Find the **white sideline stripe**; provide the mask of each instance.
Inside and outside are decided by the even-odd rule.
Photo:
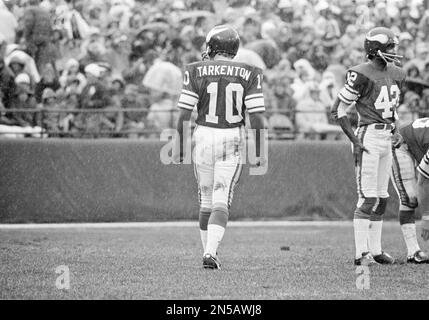
[[[137,222],[115,223],[63,223],[29,224],[0,224],[0,229],[8,230],[21,229],[60,229],[83,228],[97,229],[110,228],[149,228],[172,227],[188,227],[197,228],[200,224],[196,221],[177,221],[175,222]],[[328,227],[349,227],[353,225],[353,221],[230,221],[228,224],[228,228],[233,227]]]

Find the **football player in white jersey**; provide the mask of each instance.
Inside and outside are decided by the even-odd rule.
[[[180,111],[177,127],[179,142],[175,144],[174,157],[176,162],[182,162],[186,157],[186,138],[185,131],[195,105],[198,112],[193,138],[195,143],[193,164],[198,186],[200,209],[199,215],[200,233],[204,251],[203,258],[203,267],[210,269],[220,269],[221,265],[217,256],[218,246],[222,240],[229,217],[229,211],[233,196],[234,188],[238,183],[242,170],[245,154],[243,154],[244,145],[245,110],[249,115],[251,127],[256,131],[256,155],[263,160],[264,140],[261,136],[264,126],[263,112],[265,111],[264,98],[262,89],[263,75],[261,69],[244,63],[232,61],[238,50],[240,43],[239,34],[232,28],[225,25],[214,27],[206,37],[206,50],[203,54],[203,61],[188,65],[184,73],[183,89],[178,104]]]

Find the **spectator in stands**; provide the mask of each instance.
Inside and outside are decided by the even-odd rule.
[[[420,70],[416,64],[414,64],[416,63],[411,61],[404,65],[404,69],[407,75],[407,77],[414,79],[419,79],[421,78],[420,74]]]
[[[15,84],[14,80],[15,76],[8,66],[6,66],[5,62],[2,55],[0,53],[0,103],[1,101],[3,107],[8,108],[10,108],[11,101],[15,90]]]
[[[243,24],[242,31],[241,35],[240,33],[240,38],[242,38],[243,44],[251,43],[253,41],[259,39],[261,39],[261,24],[256,18],[248,17]]]
[[[112,71],[115,73],[119,73],[123,70],[128,66],[128,58],[131,52],[130,44],[128,38],[125,34],[120,34],[114,37],[113,37],[110,49],[106,55],[106,59],[112,67]]]
[[[348,25],[346,28],[344,35],[339,39],[339,42],[342,47],[351,49],[354,48],[359,49],[362,44],[355,40],[359,36],[358,32],[358,28],[354,25]]]
[[[108,90],[101,80],[103,70],[104,69],[97,64],[93,63],[85,67],[85,72],[87,80],[87,84],[83,89],[80,99],[80,108],[102,108],[108,106],[110,103],[109,94]]]
[[[31,79],[33,85],[41,80],[40,76],[39,71],[33,58],[24,51],[19,46],[15,44],[11,44],[6,47],[5,55],[5,59],[6,65],[8,65],[14,73],[16,75],[23,71],[30,75]],[[11,63],[15,62],[17,63],[16,70],[15,67],[11,67]]]
[[[59,79],[60,85],[64,88],[74,81],[76,82],[77,81],[78,86],[77,91],[78,89],[78,93],[81,93],[87,82],[86,77],[80,72],[79,71],[79,62],[75,59],[69,59],[65,65],[65,68],[62,73]]]
[[[428,60],[429,56],[429,47],[427,43],[423,42],[419,43],[418,43],[416,47],[416,55],[414,59],[410,61],[412,61],[418,67],[419,71],[422,71],[424,69],[424,65],[427,60]]]
[[[99,30],[94,30],[89,38],[86,42],[82,44],[82,49],[85,53],[83,57],[79,59],[80,67],[84,69],[87,65],[94,63],[107,62],[107,55],[106,57],[107,52],[106,48],[104,44],[104,38],[102,38]]]
[[[85,67],[85,71],[87,79],[87,83],[80,96],[80,108],[89,109],[104,109],[113,105],[110,97],[108,88],[106,87],[102,78],[103,74],[107,70],[97,64],[90,64]],[[104,113],[98,112],[100,113],[82,113],[75,117],[74,124],[78,129],[83,129],[84,133],[83,137],[92,137],[94,138],[100,136],[100,132],[107,130],[113,130],[115,126],[106,116]]]
[[[60,85],[56,71],[52,63],[48,63],[43,67],[42,71],[43,70],[41,74],[41,81],[36,84],[35,89],[35,96],[36,100],[38,103],[42,102],[42,96],[45,89],[48,88],[52,89],[55,93],[59,88],[60,90],[61,85]]]
[[[429,41],[429,8],[427,8],[421,18],[418,26],[419,34],[422,38],[422,40],[427,41],[425,42]]]
[[[313,68],[308,60],[304,59],[300,59],[294,63],[294,68],[296,72],[295,78],[291,86],[294,92],[293,98],[297,101],[301,101],[306,94],[307,94],[306,89],[306,84],[311,81],[315,79],[316,75],[316,71]]]
[[[322,76],[322,80],[320,84],[319,83],[320,95],[320,99],[325,107],[328,112],[330,110],[329,109],[333,104],[337,96],[337,95],[341,88],[340,87],[336,80],[334,73],[330,71],[325,71]]]
[[[138,112],[124,112],[123,119],[123,124],[122,129],[126,131],[133,131],[127,135],[133,138],[140,136],[137,132],[142,130],[147,127],[147,122],[146,118],[149,110],[147,106],[149,105],[150,101],[148,96],[144,96],[139,93],[138,86],[133,84],[129,84],[125,86],[124,96],[122,102],[122,107],[124,110],[129,109],[134,109]]]
[[[171,94],[154,89],[150,89],[151,95],[150,95],[152,103],[149,109],[149,113],[147,117],[147,120],[151,128],[161,131],[165,129],[172,128],[175,126],[177,113],[174,112],[176,105],[174,97]]]
[[[399,41],[398,54],[404,57],[404,61],[409,61],[415,57],[415,52],[413,48],[413,39],[412,35],[408,32],[401,32],[399,36]]]
[[[0,6],[0,38],[3,38],[6,43],[15,43],[16,37],[16,32],[18,28],[18,22],[16,18],[12,12],[10,12],[6,6]]]
[[[31,89],[31,85],[30,78],[27,74],[21,73],[15,78],[16,88],[14,96],[11,105],[11,109],[32,110],[37,110],[37,103],[34,97],[34,93]],[[27,113],[21,112],[13,112],[9,115],[13,121],[15,125],[22,127],[34,127],[40,125],[40,114],[32,112]]]
[[[43,128],[47,129],[50,137],[59,136],[56,132],[60,130],[61,118],[59,113],[52,112],[52,110],[59,109],[59,105],[57,101],[55,92],[50,88],[46,88],[43,92],[41,98],[43,109],[49,109],[49,112],[46,112],[43,118]],[[67,115],[63,115],[64,118]]]
[[[23,33],[25,41],[26,47],[30,55],[34,58],[36,65],[39,69],[45,64],[52,61],[52,48],[50,44],[52,33],[52,28],[50,14],[47,10],[40,6],[40,0],[28,0],[29,6],[24,11],[24,28]]]
[[[9,61],[8,67],[12,72],[14,75],[15,76],[16,76],[21,73],[24,72],[25,64],[25,62],[18,56],[13,56]]]
[[[183,80],[182,79],[182,71],[171,63],[157,60],[151,68],[147,72],[143,80],[143,84],[145,87],[150,89],[150,95],[152,103],[150,109],[147,119],[153,128],[160,130],[170,128],[174,128],[176,120],[177,113],[175,112],[177,101],[180,94]]]
[[[422,93],[421,109],[420,110],[419,117],[429,117],[429,89],[424,89]]]
[[[424,65],[424,68],[422,73],[422,77],[424,81],[428,84],[429,84],[429,60],[427,60]]]
[[[124,97],[125,83],[121,76],[120,75],[116,75],[112,77],[110,88],[111,96],[113,101],[113,105],[116,107],[121,108],[122,101]]]
[[[295,119],[295,123],[302,136],[310,136],[314,134],[319,134],[321,138],[325,138],[329,134],[333,134],[336,139],[342,131],[340,127],[336,125],[329,124],[326,108],[320,99],[320,90],[318,84],[314,82],[310,82],[305,85],[305,93],[302,100],[299,101],[296,108],[297,112]]]
[[[295,112],[297,102],[293,97],[293,91],[291,87],[292,79],[287,76],[279,76],[274,79],[271,83],[271,87],[273,88],[273,98],[271,104],[271,109],[276,112],[280,112],[292,120],[294,116],[294,110]]]

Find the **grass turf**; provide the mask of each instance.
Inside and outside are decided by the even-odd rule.
[[[198,228],[184,227],[109,229],[86,229],[82,228],[64,229],[0,230],[0,299],[7,299],[325,299],[429,299],[429,265],[399,265],[370,267],[370,290],[357,290],[356,285],[356,269],[353,265],[354,249],[352,224],[345,227],[236,227],[228,228],[219,253],[224,268],[220,271],[202,269],[202,254]],[[399,226],[394,222],[385,224],[383,232],[383,246],[389,253],[404,260],[406,253]],[[70,290],[58,290],[55,285],[57,275],[54,269],[60,265],[67,265],[70,270]],[[429,246],[419,239],[425,250]],[[290,247],[281,251],[280,247]]]

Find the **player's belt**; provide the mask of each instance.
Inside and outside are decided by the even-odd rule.
[[[375,124],[374,127],[374,129],[379,130],[390,130],[390,131],[394,129],[394,126],[391,124]]]
[[[395,125],[389,124],[375,123],[377,124],[370,124],[366,126],[371,127],[377,130],[388,130],[392,131],[395,127],[393,126]]]

